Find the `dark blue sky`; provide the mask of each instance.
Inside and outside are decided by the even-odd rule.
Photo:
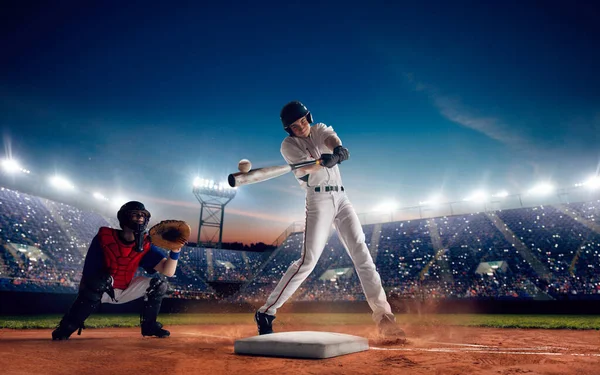
[[[285,134],[278,119],[280,107],[296,98],[308,105],[316,120],[333,126],[351,153],[351,160],[341,167],[345,184],[358,212],[367,212],[387,198],[409,207],[439,192],[450,200],[461,200],[473,189],[524,191],[539,180],[548,180],[559,186],[573,185],[598,171],[600,135],[600,7],[592,2],[411,2],[373,1],[320,4],[264,2],[162,3],[136,2],[84,5],[80,2],[4,2],[0,11],[0,120],[6,148],[28,168],[42,175],[60,172],[84,189],[102,191],[105,195],[140,199],[163,218],[184,218],[196,227],[199,206],[191,192],[191,182],[196,175],[223,181],[241,158],[249,158],[256,167],[283,163],[278,149]],[[225,240],[250,239],[272,242],[291,222],[303,219],[303,195],[291,174],[268,182],[239,189],[237,197],[227,206]]]

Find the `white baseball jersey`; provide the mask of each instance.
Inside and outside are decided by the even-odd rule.
[[[334,225],[342,243],[352,260],[364,291],[367,301],[373,312],[373,320],[378,323],[384,315],[393,315],[382,286],[381,280],[365,242],[365,236],[358,218],[345,192],[340,189],[342,182],[339,168],[337,164],[331,168],[321,168],[306,177],[302,171],[294,171],[300,184],[306,191],[306,224],[301,258],[291,265],[259,311],[272,315],[289,299],[313,270],[322,253],[330,233],[331,226]],[[319,159],[323,153],[333,153],[325,145],[325,138],[336,134],[332,127],[319,123],[312,126],[309,137],[303,138],[289,136],[282,142],[281,149],[282,156],[290,164],[311,160]],[[323,186],[337,186],[339,189],[327,190]],[[316,192],[316,186],[322,187]]]
[[[311,127],[310,134],[307,138],[294,137],[290,136],[284,139],[281,146],[281,153],[288,164],[294,164],[299,162],[319,159],[323,153],[332,153],[332,151],[325,146],[324,140],[332,135],[337,135],[331,126],[328,126],[322,123],[317,123]],[[322,168],[318,171],[310,174],[307,181],[299,178],[305,173],[301,170],[295,170],[294,172],[300,184],[303,188],[321,186],[327,185],[332,186],[342,186],[342,178],[337,164],[332,168]]]

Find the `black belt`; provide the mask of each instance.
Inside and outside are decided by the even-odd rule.
[[[336,191],[343,191],[345,190],[343,186],[324,186],[324,190],[325,192]],[[318,186],[314,188],[315,193],[316,192],[321,192],[322,190],[320,186]]]

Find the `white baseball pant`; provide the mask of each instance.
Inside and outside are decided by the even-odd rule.
[[[137,299],[144,296],[146,292],[150,285],[151,278],[146,277],[142,276],[139,276],[134,278],[128,287],[124,290],[120,289],[114,289],[116,301],[112,300],[110,296],[106,292],[103,295],[100,303],[121,304],[126,303]]]
[[[375,322],[379,322],[385,314],[392,314],[391,309],[382,286],[380,277],[365,242],[365,236],[361,225],[352,205],[344,191],[320,192],[315,192],[313,188],[308,188],[306,200],[306,224],[303,247],[300,258],[291,265],[259,311],[266,314],[275,315],[277,310],[289,299],[313,270],[322,253],[330,233],[331,225],[333,224],[355,267],[368,303],[373,312],[372,317]]]

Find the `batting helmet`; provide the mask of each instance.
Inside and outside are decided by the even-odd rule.
[[[137,233],[145,231],[151,216],[150,212],[146,210],[145,206],[141,202],[135,201],[131,201],[124,204],[117,213],[117,218],[122,229],[125,225],[132,230]],[[146,215],[146,219],[144,224],[140,224],[131,220],[131,219],[128,213],[131,211],[143,211]]]
[[[283,126],[284,130],[293,137],[293,133],[289,126],[302,117],[306,116],[309,124],[313,122],[312,115],[305,105],[298,101],[291,101],[285,105],[281,111],[280,116]]]

